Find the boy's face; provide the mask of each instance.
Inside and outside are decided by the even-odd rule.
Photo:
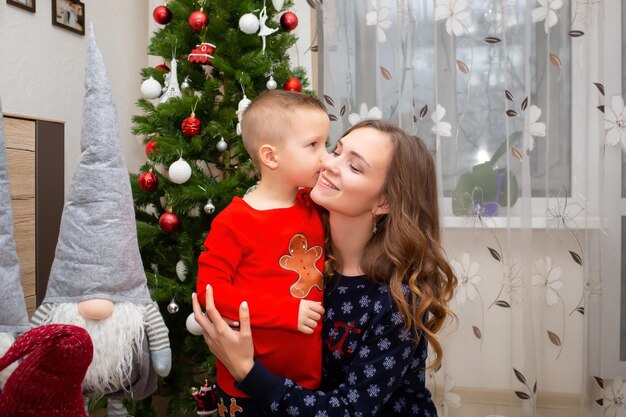
[[[327,114],[323,110],[303,109],[297,109],[291,117],[291,124],[285,127],[286,131],[282,143],[277,147],[278,167],[285,180],[295,186],[311,188],[316,184],[320,169],[320,162],[327,154],[325,146],[329,133],[330,121]]]

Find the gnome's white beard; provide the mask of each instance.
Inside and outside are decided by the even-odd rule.
[[[140,357],[145,333],[143,307],[129,302],[114,303],[114,309],[112,315],[102,320],[89,320],[78,314],[77,303],[64,303],[55,305],[50,313],[50,323],[60,323],[73,324],[86,329],[91,336],[94,348],[93,359],[88,369],[82,386],[83,391],[104,394],[130,388],[132,383],[131,376],[133,368],[133,359]]]
[[[15,340],[14,334],[4,332],[0,332],[0,357],[4,356],[4,355],[8,350]],[[0,372],[0,388],[1,390],[11,374],[17,367],[20,362],[16,361],[10,365]]]

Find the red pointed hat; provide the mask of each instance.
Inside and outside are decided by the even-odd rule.
[[[18,359],[26,357],[11,375],[0,393],[0,409],[3,417],[39,417],[43,415],[50,417],[86,417],[81,385],[93,355],[93,347],[91,339],[86,330],[77,326],[62,324],[50,324],[35,328],[25,333],[14,343],[0,360],[0,371]]]

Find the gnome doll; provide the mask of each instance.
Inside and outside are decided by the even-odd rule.
[[[167,328],[155,302],[151,299],[139,251],[129,176],[122,154],[115,106],[102,55],[97,46],[92,24],[89,26],[81,152],[64,208],[54,261],[51,270],[45,299],[32,318],[34,326],[51,323],[67,323],[85,328],[92,338],[94,349],[93,359],[82,385],[84,395],[96,397],[104,396],[108,398],[107,412],[110,417],[128,415],[122,404],[123,398],[142,399],[155,392],[157,375],[168,376],[171,366],[171,353]]]
[[[3,133],[2,108],[0,102],[0,307],[0,357],[4,354],[13,343],[16,337],[30,329],[20,278],[19,266],[13,234],[13,218],[8,179],[6,151]],[[0,372],[0,390],[12,372],[17,366],[17,362]]]

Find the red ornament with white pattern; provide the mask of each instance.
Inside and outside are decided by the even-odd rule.
[[[302,85],[299,79],[295,77],[292,77],[283,84],[282,89],[284,90],[288,90],[292,91],[301,92],[302,88]]]
[[[200,10],[191,13],[188,20],[189,24],[193,30],[198,31],[208,24],[209,19],[205,13]]]
[[[155,191],[158,187],[159,182],[157,176],[152,172],[152,168],[149,171],[141,174],[138,179],[138,182],[141,189],[146,192],[151,192]]]
[[[200,133],[201,129],[201,124],[200,120],[195,117],[195,114],[192,110],[191,116],[185,119],[182,124],[182,130],[183,134],[187,137],[191,137]]]
[[[188,61],[194,63],[205,65],[210,65],[213,57],[213,53],[215,52],[216,46],[210,43],[203,42],[195,47],[188,56]]]

